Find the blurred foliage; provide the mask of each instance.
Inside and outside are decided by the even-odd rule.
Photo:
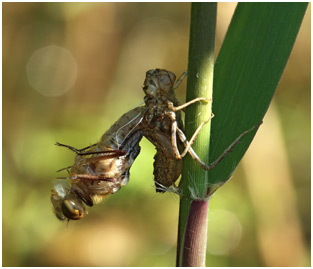
[[[74,154],[53,145],[57,141],[81,148],[97,141],[105,130],[121,115],[141,102],[143,97],[141,88],[146,70],[158,67],[170,70],[178,75],[186,69],[188,48],[190,4],[186,3],[3,3],[3,219],[3,266],[173,266],[175,262],[178,206],[178,197],[172,194],[155,194],[152,170],[154,147],[146,140],[141,141],[142,151],[131,169],[131,179],[129,185],[111,197],[104,203],[89,210],[90,214],[80,222],[60,223],[51,211],[50,194],[54,178],[60,176],[54,171],[72,164]],[[249,167],[256,166],[258,170],[250,171],[246,165],[240,166],[230,182],[218,191],[210,203],[210,230],[215,238],[209,239],[208,260],[211,266],[310,266],[310,68],[310,7],[308,9],[296,42],[272,105],[274,109],[269,111],[263,125],[271,121],[276,129],[278,139],[272,141],[272,128],[264,128],[264,135],[260,137],[261,146],[273,141],[266,159],[256,160]],[[271,190],[271,200],[261,204],[262,197],[255,198],[255,185],[251,184],[253,171],[261,179],[269,176],[262,173],[267,166],[280,175],[280,188]],[[285,241],[283,250],[271,249],[264,242],[264,222],[267,218],[271,220],[269,228],[273,232],[283,230],[296,236],[298,253],[288,252],[294,248],[295,236]],[[236,4],[222,3],[218,6],[216,47],[218,52]],[[47,54],[48,67],[39,61],[35,67],[29,64],[34,54],[42,49],[56,47],[70,54],[75,62],[60,62],[57,54]],[[272,205],[284,199],[282,195],[288,189],[288,206],[277,212],[285,211],[288,221],[284,225],[272,217]],[[70,87],[65,77],[74,70],[76,65],[77,69],[74,85]],[[284,157],[276,165],[271,158],[271,152]],[[177,92],[179,100],[184,101],[185,83]],[[41,89],[37,85],[46,85],[46,90],[51,90],[55,97]],[[267,248],[273,253],[270,258],[266,252]],[[256,150],[249,161],[259,154]],[[27,66],[32,66],[31,73],[27,70]],[[267,186],[258,180],[261,187]],[[298,225],[285,226],[290,223]]]

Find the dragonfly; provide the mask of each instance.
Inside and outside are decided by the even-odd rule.
[[[90,207],[101,202],[103,198],[116,192],[128,184],[130,173],[129,171],[134,161],[140,152],[140,148],[139,143],[142,137],[142,133],[139,126],[142,119],[141,114],[143,113],[142,108],[138,107],[121,116],[104,134],[98,143],[82,149],[77,149],[73,147],[56,142],[56,145],[70,149],[76,153],[74,163],[71,167],[67,167],[69,170],[69,176],[64,178],[61,177],[57,178],[62,180],[57,181],[51,193],[51,199],[56,217],[61,220],[78,220],[84,217],[87,213],[85,205]]]

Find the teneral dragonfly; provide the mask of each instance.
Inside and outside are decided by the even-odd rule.
[[[57,145],[69,148],[77,153],[74,163],[69,172],[69,176],[55,185],[51,195],[51,199],[54,209],[55,215],[61,220],[69,219],[74,220],[81,219],[87,212],[84,204],[91,206],[98,203],[106,196],[114,193],[127,184],[129,180],[129,172],[130,168],[140,151],[139,143],[142,137],[142,133],[139,127],[142,119],[143,108],[138,107],[121,116],[102,137],[98,143],[86,148],[79,150],[72,147],[57,143]]]

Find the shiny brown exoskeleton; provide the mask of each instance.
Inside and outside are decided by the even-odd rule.
[[[61,220],[67,219],[76,220],[81,219],[86,213],[84,203],[89,206],[100,202],[106,196],[114,193],[127,184],[129,180],[129,171],[132,164],[140,152],[140,148],[139,143],[142,137],[141,131],[138,127],[142,119],[142,108],[138,107],[124,114],[102,137],[100,141],[96,144],[81,150],[77,150],[72,147],[57,143],[57,145],[69,148],[77,153],[74,164],[70,169],[68,178],[69,182],[64,180],[57,183],[52,191],[51,198],[56,216]]]
[[[205,169],[207,165],[203,163],[191,147],[194,140],[203,125],[210,120],[212,116],[206,121],[201,124],[189,142],[186,138],[183,132],[184,128],[181,116],[181,110],[194,103],[200,101],[211,101],[210,99],[202,98],[197,98],[182,105],[181,106],[176,98],[174,90],[178,87],[186,75],[186,70],[177,81],[175,76],[172,72],[162,69],[154,69],[146,72],[146,76],[143,88],[145,95],[144,99],[146,110],[142,126],[143,135],[156,147],[157,151],[154,164],[154,178],[157,192],[163,192],[169,187],[173,185],[181,174],[182,163],[182,159],[188,151],[194,159]],[[183,149],[184,151],[180,153]]]
[[[203,125],[213,118],[213,114],[210,115],[207,120],[201,123],[189,141],[185,137],[183,123],[181,119],[181,110],[190,105],[199,101],[206,102],[211,101],[211,99],[200,97],[187,102],[180,106],[175,96],[174,90],[178,87],[187,73],[186,70],[177,81],[175,76],[172,72],[162,69],[154,69],[146,72],[146,76],[143,88],[145,95],[144,99],[146,109],[144,119],[141,124],[142,126],[143,135],[156,147],[157,151],[154,164],[154,178],[157,191],[162,192],[175,183],[181,173],[182,158],[188,153],[203,169],[208,170],[214,168],[223,158],[229,154],[243,136],[260,125],[257,125],[244,132],[212,163],[208,165],[201,160],[194,151],[191,146]]]
[[[175,75],[171,72],[159,69],[149,70],[146,74],[143,89],[145,93],[144,102],[145,100],[146,110],[143,122],[142,123],[144,136],[156,147],[157,152],[154,158],[154,178],[157,192],[158,191],[163,193],[162,186],[171,187],[181,174],[182,160],[177,158],[172,143],[172,123],[173,119],[170,117],[170,113],[174,113],[174,119],[179,127],[183,130],[183,124],[180,111],[174,112],[169,109],[170,104],[178,107],[178,102],[175,96],[174,89],[173,87],[176,80]],[[179,139],[177,146],[178,150],[183,150],[184,146]]]

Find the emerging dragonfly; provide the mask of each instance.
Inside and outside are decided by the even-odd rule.
[[[207,102],[212,100],[204,98],[197,98],[179,106],[174,91],[180,84],[187,73],[185,71],[178,80],[172,72],[161,69],[156,69],[147,71],[143,89],[145,93],[145,106],[138,107],[122,115],[102,137],[98,144],[79,150],[72,147],[57,143],[57,145],[66,147],[77,154],[75,161],[69,172],[68,180],[57,183],[52,191],[51,198],[56,216],[62,221],[66,218],[74,220],[80,219],[87,213],[83,203],[89,206],[100,202],[104,196],[114,193],[129,182],[129,170],[140,151],[139,143],[143,135],[157,148],[154,165],[154,179],[157,192],[165,192],[169,187],[174,186],[181,173],[182,159],[188,152],[192,157],[203,169],[208,170],[216,166],[225,156],[229,154],[242,137],[259,125],[255,126],[244,132],[210,165],[205,164],[197,155],[191,147],[202,126],[212,118],[213,114],[199,126],[188,142],[183,131],[184,127],[181,118],[180,110],[196,102]]]
[[[52,191],[51,198],[55,214],[59,220],[63,220],[67,219],[76,220],[81,219],[87,213],[84,204],[91,206],[98,203],[106,196],[114,193],[127,184],[129,180],[129,171],[132,164],[140,152],[140,148],[139,143],[142,137],[142,133],[138,127],[140,125],[142,108],[138,107],[128,112],[118,119],[118,120],[102,137],[100,142],[89,147],[79,150],[72,147],[57,143],[58,146],[63,146],[77,153],[74,164],[69,171],[69,177],[62,179],[67,179],[57,183]]]

